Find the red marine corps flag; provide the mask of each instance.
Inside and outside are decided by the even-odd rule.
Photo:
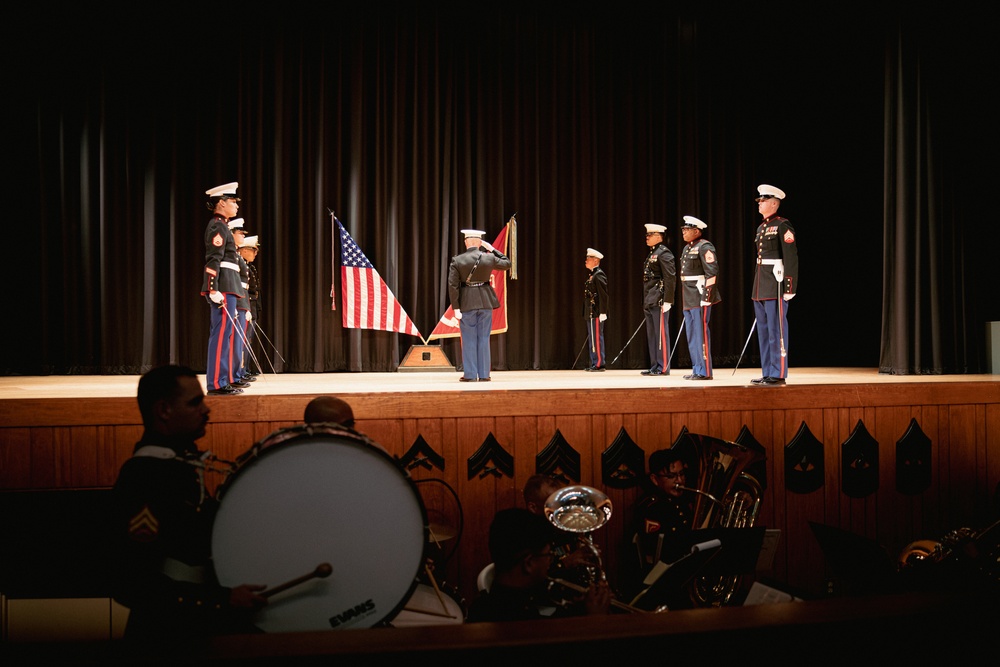
[[[399,332],[423,338],[415,326],[373,266],[338,219],[333,217],[340,237],[343,323],[344,328],[370,329]]]
[[[507,315],[506,284],[507,272],[502,270],[494,270],[491,275],[490,282],[500,302],[500,306],[492,311],[492,318],[491,335],[506,332],[508,328]],[[511,279],[516,281],[516,221],[513,215],[496,238],[492,245],[503,254],[509,256],[512,262]],[[455,317],[453,308],[449,305],[427,340],[439,338],[460,337],[459,322]],[[508,253],[508,244],[511,250]]]

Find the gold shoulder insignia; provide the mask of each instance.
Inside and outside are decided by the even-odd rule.
[[[155,539],[158,534],[158,521],[151,511],[147,504],[142,510],[130,519],[128,532],[131,538],[136,541],[143,542],[149,542]]]

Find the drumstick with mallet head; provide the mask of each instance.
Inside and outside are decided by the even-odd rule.
[[[300,576],[261,592],[260,595],[264,597],[269,597],[299,585],[315,578],[327,578],[332,572],[332,566],[328,563],[321,563],[311,572],[305,575]]]

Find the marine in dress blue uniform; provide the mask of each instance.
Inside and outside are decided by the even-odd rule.
[[[584,285],[584,317],[587,321],[588,343],[590,358],[590,366],[585,370],[599,372],[604,371],[606,366],[605,343],[605,324],[608,317],[609,304],[607,275],[599,265],[604,256],[599,251],[588,247],[585,263],[589,273]]]
[[[650,368],[641,372],[642,375],[651,376],[668,375],[670,355],[668,312],[672,306],[675,287],[676,271],[674,255],[663,243],[666,226],[646,223],[646,241],[649,251],[643,270],[643,306],[650,361]]]
[[[206,190],[210,198],[206,205],[213,213],[205,231],[205,266],[201,292],[210,306],[210,329],[206,378],[208,393],[226,395],[242,393],[242,389],[232,386],[233,342],[235,334],[236,301],[243,293],[240,277],[237,248],[234,237],[228,226],[228,220],[236,217],[240,199],[236,197],[237,181]]]
[[[756,320],[762,370],[762,377],[752,380],[752,384],[760,386],[785,385],[788,370],[787,357],[789,346],[787,314],[789,302],[797,293],[799,267],[795,232],[789,221],[777,214],[778,207],[785,197],[785,193],[774,186],[763,184],[758,187],[757,207],[763,219],[757,230],[755,239],[756,257],[752,296]]]
[[[253,344],[257,339],[257,325],[260,315],[260,286],[259,273],[255,263],[256,258],[259,252],[259,238],[256,234],[245,238],[239,249],[240,255],[247,264],[248,274],[246,291],[249,304],[249,310],[246,316],[246,348],[243,355],[241,376],[245,381],[254,379],[259,373],[254,366],[255,359],[252,349]]]
[[[713,305],[722,300],[717,284],[719,269],[718,258],[714,245],[701,236],[708,224],[693,216],[683,216],[682,234],[686,244],[681,254],[680,261],[681,286],[685,331],[692,363],[692,373],[683,377],[688,380],[709,380],[713,378],[710,329],[709,325]]]
[[[237,250],[237,261],[240,271],[240,278],[242,293],[237,299],[236,308],[236,323],[234,328],[232,366],[232,386],[245,389],[254,378],[243,378],[243,361],[245,353],[247,318],[249,311],[249,301],[247,295],[249,276],[249,270],[248,265],[239,250],[246,237],[244,218],[236,218],[228,221],[228,225],[233,235]]]
[[[450,301],[460,328],[462,346],[463,374],[459,381],[490,381],[491,364],[490,335],[492,327],[492,311],[501,305],[491,283],[492,271],[497,270],[508,270],[512,266],[509,258],[482,239],[484,231],[467,229],[462,231],[465,237],[466,252],[453,257],[449,267],[448,284]]]

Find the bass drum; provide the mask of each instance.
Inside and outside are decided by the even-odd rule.
[[[212,534],[212,554],[221,585],[264,584],[269,589],[299,580],[306,580],[270,596],[269,604],[256,615],[255,624],[266,632],[305,631],[372,627],[394,617],[413,593],[423,561],[423,550],[428,538],[426,512],[414,483],[394,459],[374,442],[357,433],[336,425],[311,425],[280,430],[256,444],[238,460],[237,469],[218,490],[219,506]],[[329,564],[333,572],[326,578],[306,578],[324,564]]]

